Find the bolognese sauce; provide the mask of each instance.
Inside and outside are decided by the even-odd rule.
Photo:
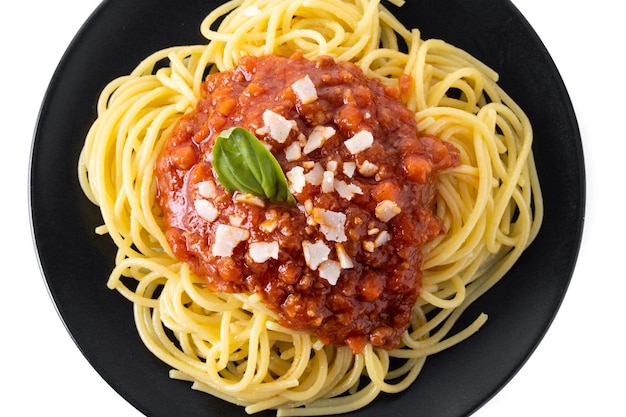
[[[242,57],[234,70],[208,75],[196,110],[183,116],[174,128],[156,163],[157,199],[164,213],[167,240],[175,255],[203,278],[212,291],[258,293],[286,327],[316,334],[325,344],[347,345],[357,354],[367,343],[387,349],[395,347],[410,323],[411,310],[421,290],[423,245],[445,230],[434,213],[437,173],[459,163],[459,152],[451,145],[418,132],[414,113],[402,106],[400,90],[365,77],[359,67],[323,56],[310,61],[297,53],[292,56]],[[240,191],[228,192],[218,180],[212,161],[212,151],[218,135],[231,127],[242,127],[255,135],[268,148],[284,172],[296,204],[277,203]],[[411,81],[404,77],[401,87]]]

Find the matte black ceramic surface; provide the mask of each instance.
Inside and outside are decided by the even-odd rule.
[[[113,265],[114,248],[108,237],[96,237],[93,228],[102,223],[99,212],[83,195],[77,182],[76,163],[86,132],[94,120],[97,95],[110,80],[131,71],[143,57],[162,47],[205,42],[198,31],[202,18],[221,1],[201,0],[109,0],[102,3],[74,39],[59,65],[43,102],[32,149],[30,197],[33,233],[45,280],[61,317],[81,351],[105,380],[134,406],[148,416],[224,417],[245,415],[243,409],[190,389],[190,384],[168,379],[168,367],[152,356],[139,341],[133,322],[131,305],[117,293],[107,289],[105,283]],[[545,221],[539,237],[505,279],[466,312],[463,323],[471,322],[482,311],[490,315],[484,329],[461,344],[428,359],[421,376],[407,391],[394,395],[381,395],[373,404],[350,415],[356,416],[407,415],[457,417],[473,413],[511,379],[531,354],[552,322],[568,286],[578,254],[584,215],[584,166],[579,131],[569,98],[555,65],[536,34],[510,2],[503,0],[410,0],[402,9],[389,6],[407,26],[420,28],[423,38],[438,37],[469,51],[500,73],[502,86],[527,111],[535,130],[534,150],[546,206]]]

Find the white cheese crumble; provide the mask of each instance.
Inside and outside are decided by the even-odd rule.
[[[379,167],[375,164],[374,164],[367,160],[365,160],[358,168],[359,173],[365,177],[371,177],[375,175],[378,171]]]
[[[303,189],[306,182],[304,172],[304,168],[300,166],[294,167],[286,173],[286,176],[289,181],[289,188],[292,193],[301,193]]]
[[[279,244],[276,240],[272,242],[254,242],[250,243],[248,252],[253,261],[257,263],[261,263],[265,262],[270,259],[278,259],[279,248]]]
[[[331,171],[324,171],[323,176],[321,187],[321,191],[324,193],[330,193],[334,191],[334,173]]]
[[[397,215],[401,212],[401,208],[394,202],[390,200],[383,200],[377,204],[375,210],[375,214],[378,219],[383,222],[387,222]]]
[[[229,222],[231,226],[239,227],[243,224],[244,218],[245,217],[239,214],[230,214],[229,217]]]
[[[366,130],[362,130],[357,132],[353,137],[343,142],[351,154],[357,154],[369,148],[373,143],[373,137],[372,133]]]
[[[302,154],[300,145],[296,140],[289,145],[285,148],[285,157],[287,161],[295,161],[301,158]]]
[[[339,262],[332,260],[327,260],[319,265],[319,276],[327,281],[332,285],[336,285],[340,275],[341,271],[341,266]]]
[[[330,138],[334,135],[336,131],[333,127],[327,126],[316,126],[311,132],[303,149],[303,153],[307,154],[319,148]]]
[[[354,267],[354,264],[352,259],[351,259],[342,243],[336,243],[335,245],[335,249],[340,265],[343,269],[350,269]]]
[[[356,168],[356,163],[354,162],[344,162],[343,165],[343,172],[347,177],[352,178],[355,172]]]
[[[278,225],[278,221],[274,218],[269,218],[271,219],[267,219],[260,224],[259,227],[260,230],[266,233],[271,233],[276,230],[276,229]]]
[[[358,185],[351,183],[347,183],[342,180],[334,180],[334,188],[337,193],[343,198],[349,201],[357,194],[362,195],[363,193],[362,189]]]
[[[249,193],[235,192],[233,196],[233,201],[237,203],[247,204],[257,206],[263,208],[265,207],[265,201],[261,198],[255,195]]]
[[[292,120],[288,120],[283,116],[272,111],[268,109],[264,111],[263,116],[263,120],[265,124],[269,129],[269,133],[270,137],[280,143],[284,143],[292,129],[297,128],[297,124]]]
[[[337,172],[338,164],[338,162],[334,160],[331,160],[327,162],[326,166],[326,170],[335,173]]]
[[[248,239],[250,235],[248,230],[238,227],[222,224],[221,224],[216,228],[215,241],[212,247],[212,256],[228,257],[231,256],[234,249],[238,244]]]
[[[391,234],[387,231],[383,230],[377,235],[374,241],[364,241],[362,246],[366,251],[370,252],[374,252],[375,249],[380,247],[391,240]],[[375,229],[370,229],[373,230]],[[370,234],[372,233],[367,233]]]
[[[202,199],[198,199],[194,201],[194,206],[199,216],[208,222],[212,222],[216,220],[219,215],[219,211],[210,201]]]
[[[308,199],[304,202],[304,204],[303,205],[306,213],[310,215],[312,213],[313,209],[313,204],[312,200]]]
[[[320,230],[328,241],[341,242],[345,242],[347,239],[345,231],[346,214],[319,208],[313,208],[312,214],[312,218],[315,223],[319,225]]]
[[[327,260],[330,250],[323,241],[317,241],[313,243],[306,240],[302,242],[303,255],[304,254],[306,264],[309,268],[316,271],[320,264]]]
[[[308,75],[298,80],[292,84],[292,89],[297,96],[300,100],[302,104],[308,104],[317,100],[318,98],[316,87]]]
[[[379,233],[374,242],[375,246],[377,248],[383,245],[391,240],[391,234],[387,231],[384,230]]]
[[[320,163],[316,162],[313,167],[305,176],[307,182],[312,185],[317,186],[321,185],[325,171]]]
[[[216,194],[216,188],[215,184],[211,181],[202,181],[197,184],[198,190],[199,195],[205,198],[215,198]]]

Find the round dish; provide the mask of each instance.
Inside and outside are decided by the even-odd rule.
[[[100,5],[71,43],[54,76],[43,102],[32,149],[30,200],[33,232],[41,265],[51,296],[70,334],[91,364],[116,391],[147,416],[244,416],[244,409],[190,389],[189,384],[167,378],[168,367],[150,354],[138,338],[132,318],[132,305],[117,293],[107,289],[105,283],[113,264],[114,246],[107,236],[97,237],[93,229],[101,223],[99,210],[83,196],[76,174],[77,159],[87,131],[94,119],[97,96],[108,81],[133,69],[139,61],[157,49],[174,45],[205,42],[198,30],[202,18],[222,1],[193,0],[181,3],[170,0],[108,0]],[[400,9],[389,6],[407,26],[420,28],[423,38],[442,38],[481,59],[500,74],[500,83],[528,114],[535,131],[534,151],[545,202],[545,217],[540,235],[505,278],[469,309],[458,326],[463,326],[484,311],[490,318],[481,331],[459,345],[428,359],[420,377],[409,389],[399,394],[379,396],[371,405],[350,415],[367,416],[395,413],[446,416],[461,416],[474,412],[508,382],[529,357],[549,327],[566,292],[578,254],[584,217],[584,167],[581,141],[573,109],[557,69],[534,31],[510,2],[502,0],[480,0],[469,5],[459,0],[408,3]]]

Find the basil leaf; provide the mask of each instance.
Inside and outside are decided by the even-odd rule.
[[[288,188],[288,182],[277,160],[255,135],[243,128],[233,127],[222,132],[217,138],[212,151],[213,157],[213,166],[217,174],[218,181],[230,192],[237,190],[243,192],[249,193],[273,202],[282,202],[295,205],[296,201]]]

